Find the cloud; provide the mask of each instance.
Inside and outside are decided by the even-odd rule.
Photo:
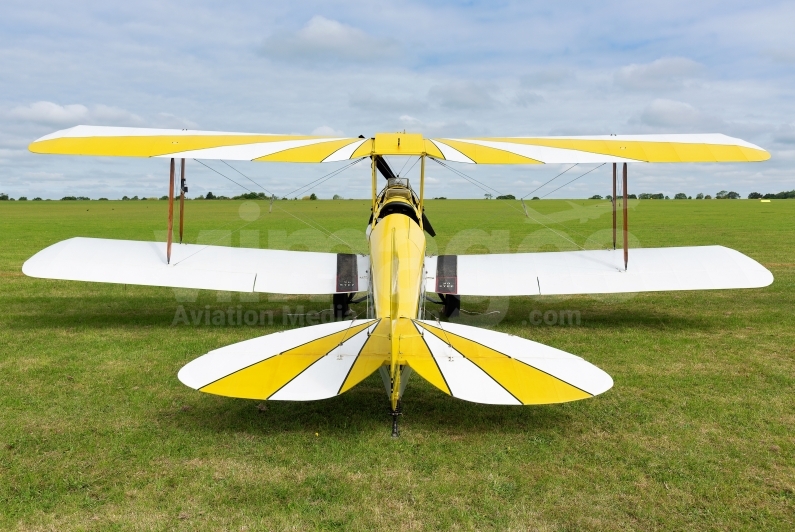
[[[440,106],[445,108],[458,110],[490,108],[495,102],[490,89],[487,85],[482,83],[469,81],[455,81],[431,87],[428,93],[429,99]]]
[[[346,137],[343,131],[333,129],[333,128],[324,125],[316,128],[311,132],[311,136],[317,136],[340,137]]]
[[[678,132],[701,130],[717,131],[725,128],[724,122],[718,118],[704,113],[687,103],[668,99],[655,99],[643,110],[640,116],[640,121],[643,125],[650,126],[655,129],[663,129],[678,128]]]
[[[655,90],[677,88],[681,87],[685,80],[695,77],[703,70],[703,65],[687,58],[679,57],[669,57],[656,60],[650,63],[642,64],[633,64],[620,68],[614,75],[615,84],[625,89],[632,90]]]
[[[144,124],[143,119],[137,115],[122,109],[101,104],[90,107],[80,104],[61,105],[48,101],[39,101],[26,106],[16,106],[7,113],[9,117],[16,120],[48,125],[66,126],[82,124],[138,125]]]
[[[394,56],[397,52],[397,46],[392,40],[373,37],[362,30],[321,16],[314,16],[303,28],[293,34],[278,33],[266,39],[262,47],[262,54],[270,58],[280,60],[298,60],[314,62],[330,61],[369,62]]]
[[[558,85],[566,81],[574,79],[574,75],[570,69],[562,67],[551,67],[538,70],[521,78],[522,85],[528,87],[551,86]]]
[[[355,93],[350,96],[349,104],[353,107],[370,111],[391,112],[413,112],[425,110],[428,106],[424,99],[408,96],[397,96],[385,94],[363,93]]]
[[[644,110],[641,115],[641,123],[652,126],[672,127],[680,126],[691,125],[699,120],[700,116],[699,111],[689,104],[677,101],[664,99],[654,99]]]

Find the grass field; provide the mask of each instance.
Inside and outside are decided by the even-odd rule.
[[[414,376],[405,395],[401,439],[391,439],[386,397],[377,375],[337,399],[308,403],[263,403],[205,395],[183,386],[175,376],[180,367],[208,350],[282,329],[288,315],[327,308],[331,297],[268,297],[31,279],[21,274],[22,262],[46,246],[74,235],[145,240],[164,239],[166,201],[0,202],[0,372],[0,530],[439,530],[794,530],[795,519],[795,201],[636,201],[629,215],[634,244],[645,247],[721,244],[748,254],[774,272],[774,285],[758,290],[640,294],[635,296],[463,299],[462,307],[473,312],[501,312],[464,319],[539,341],[584,357],[614,376],[615,388],[597,398],[568,404],[534,407],[488,407],[451,399]],[[436,252],[532,251],[604,246],[609,238],[609,207],[603,202],[528,201],[541,224],[524,217],[517,201],[430,201],[426,210],[439,236],[429,248]],[[186,241],[251,246],[337,251],[365,249],[363,228],[370,210],[367,201],[280,201],[273,212],[237,201],[191,201],[186,208]],[[274,324],[173,325],[179,310],[273,310]],[[560,316],[561,309],[578,313],[580,323],[535,324],[531,316]]]

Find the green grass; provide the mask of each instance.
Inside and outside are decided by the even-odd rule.
[[[208,350],[282,329],[284,309],[320,310],[330,304],[330,297],[266,297],[251,302],[243,295],[30,279],[21,274],[21,263],[40,249],[71,236],[145,239],[164,238],[166,202],[1,202],[0,207],[0,373],[0,530],[395,530],[792,530],[795,526],[795,201],[689,201],[636,202],[630,213],[630,229],[641,246],[722,244],[751,255],[772,271],[776,282],[765,289],[644,294],[631,297],[463,298],[462,307],[471,311],[500,310],[499,320],[480,315],[466,318],[583,356],[612,375],[616,386],[601,397],[569,404],[532,407],[483,406],[450,399],[415,376],[406,392],[401,439],[391,440],[386,397],[377,375],[337,399],[305,403],[255,402],[201,394],[182,385],[175,376],[180,367]],[[517,201],[430,201],[426,210],[439,236],[430,248],[438,252],[531,251],[603,246],[609,236],[609,209],[604,202],[576,201],[577,211],[564,201],[527,202],[545,226],[524,217]],[[369,203],[364,201],[282,201],[254,222],[241,220],[238,201],[190,202],[186,210],[186,240],[329,251],[362,250]],[[274,311],[274,326],[171,326],[179,304],[188,310],[241,308]],[[580,325],[531,325],[531,311],[579,310]]]

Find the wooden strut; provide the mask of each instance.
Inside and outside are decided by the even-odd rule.
[[[183,158],[181,159],[180,182],[180,209],[179,232],[179,240],[181,244],[183,240],[184,212],[185,186],[186,182],[185,177],[185,159]]]
[[[628,199],[627,188],[627,163],[623,163],[623,243],[624,253],[625,271],[627,270],[628,264],[628,210],[627,203]]]
[[[613,249],[616,249],[616,238],[617,232],[616,227],[617,217],[616,219],[617,211],[616,209],[617,205],[617,163],[613,163],[613,179],[612,186],[613,184],[612,195],[612,211],[613,233]]]
[[[173,221],[174,186],[175,170],[175,162],[174,158],[171,158],[170,169],[169,192],[168,217],[167,238],[167,264],[170,264],[171,250],[172,243]]]

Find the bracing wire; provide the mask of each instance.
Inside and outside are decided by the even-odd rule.
[[[557,175],[551,179],[541,185],[529,193],[522,197],[522,199],[527,198],[525,197],[529,196],[541,188],[545,186],[566,173],[570,170],[577,166],[580,163],[575,163],[570,167]]]
[[[314,225],[298,216],[284,209],[280,206],[276,205],[277,209],[309,226],[309,227],[320,231],[328,236],[336,239],[351,249],[355,249],[352,245],[319,224]],[[302,187],[295,189],[292,193],[325,178],[328,180],[362,161],[365,158],[360,158],[319,178]],[[231,182],[250,192],[254,193],[251,189],[241,184],[199,160],[195,159],[193,160]],[[245,178],[264,190],[268,194],[275,195],[264,187],[224,161],[221,161],[225,164]],[[254,222],[249,222],[237,230],[242,229]],[[183,258],[184,261],[191,256]],[[209,245],[216,243],[218,241],[208,244]]]
[[[588,174],[603,166],[608,163],[602,163],[602,164],[584,173],[572,180],[551,191],[540,198],[543,198],[568,185],[574,182]]]

